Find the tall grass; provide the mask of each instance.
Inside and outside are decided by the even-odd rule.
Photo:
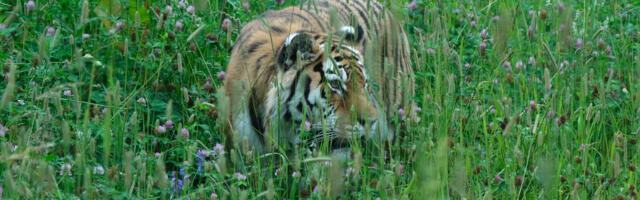
[[[636,1],[531,1],[416,1],[416,7],[410,6],[412,2],[388,1],[396,17],[402,18],[410,41],[416,82],[416,95],[412,99],[421,109],[419,123],[404,119],[397,113],[388,113],[400,126],[398,136],[388,148],[366,142],[353,147],[353,160],[335,164],[326,152],[317,150],[307,156],[306,147],[299,147],[290,155],[280,152],[257,156],[243,148],[225,151],[222,118],[229,108],[214,104],[223,97],[221,85],[231,48],[242,24],[269,9],[279,9],[299,2],[251,1],[199,1],[16,1],[0,2],[0,59],[3,63],[0,112],[0,199],[136,198],[185,199],[294,199],[302,197],[321,199],[332,197],[367,199],[478,199],[482,198],[511,199],[637,199],[639,180],[640,88],[640,8]]]

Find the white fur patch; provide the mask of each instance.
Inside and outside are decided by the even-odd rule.
[[[290,45],[291,41],[297,36],[300,34],[298,33],[294,33],[290,34],[286,39],[285,42],[285,46],[286,46]]]
[[[355,30],[352,26],[348,26],[349,25],[345,26],[342,26],[340,29],[341,33],[342,32],[353,34],[355,35]]]

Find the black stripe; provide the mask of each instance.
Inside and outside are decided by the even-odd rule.
[[[249,44],[247,52],[250,54],[255,52],[260,46],[266,43],[265,41],[256,41],[256,42]]]
[[[355,8],[357,10],[358,14],[362,20],[365,24],[363,25],[367,26],[364,28],[368,30],[368,29],[370,26],[367,16],[365,15],[363,9],[365,8],[360,3],[359,1],[355,1],[357,5]],[[360,34],[359,32],[358,34]],[[361,7],[358,7],[359,6]]]
[[[284,105],[288,105],[288,104],[291,100],[295,93],[296,85],[299,79],[300,72],[299,70],[296,74],[293,82],[289,89],[290,89],[290,91],[289,95],[286,100]]]
[[[265,130],[264,125],[261,120],[259,120],[257,105],[256,99],[255,98],[256,94],[255,90],[252,90],[251,95],[248,102],[249,108],[250,122],[255,129],[258,130],[258,133],[262,134]]]
[[[284,31],[281,27],[275,26],[271,26],[270,29],[274,32],[279,33],[283,33]]]
[[[308,15],[312,16],[312,17],[320,27],[324,33],[325,31],[326,33],[326,29],[323,23],[321,23],[320,18],[319,20],[317,15],[313,13],[308,10],[302,10],[305,11]]]
[[[292,21],[291,17],[295,16],[302,19],[303,20],[308,24],[311,25],[313,24],[308,20],[309,19],[298,13],[290,12],[288,13],[284,13],[284,16],[279,16],[277,17],[282,17],[286,19],[288,24],[288,21],[289,23],[291,19]]]
[[[259,69],[261,68],[262,60],[266,58],[268,55],[266,54],[262,55],[257,59],[257,60],[256,64],[255,69]]]

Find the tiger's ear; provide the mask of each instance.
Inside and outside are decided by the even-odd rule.
[[[359,25],[356,27],[350,25],[347,25],[340,27],[337,34],[343,36],[346,41],[354,43],[359,43],[363,40],[364,36],[364,32],[363,28]]]
[[[279,66],[286,70],[293,66],[297,65],[297,56],[300,52],[300,61],[303,63],[309,60],[315,56],[314,52],[314,41],[307,34],[301,33],[291,33],[285,40],[278,51],[277,57],[276,61]]]

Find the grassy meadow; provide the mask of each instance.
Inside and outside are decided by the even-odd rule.
[[[219,105],[225,69],[236,37],[243,24],[266,10],[301,4],[298,0],[227,0],[2,0],[0,7],[0,199],[344,199],[637,199],[640,183],[640,89],[640,3],[632,0],[535,0],[527,1],[491,0],[483,1],[461,0],[429,1],[386,0],[385,4],[403,24],[410,40],[417,96],[411,98],[420,107],[418,123],[403,119],[403,112],[388,113],[399,126],[397,138],[386,149],[371,143],[353,144],[353,160],[334,165],[323,151],[315,151],[309,156],[288,156],[277,152],[258,156],[238,149],[226,149],[221,116],[228,108]]]

